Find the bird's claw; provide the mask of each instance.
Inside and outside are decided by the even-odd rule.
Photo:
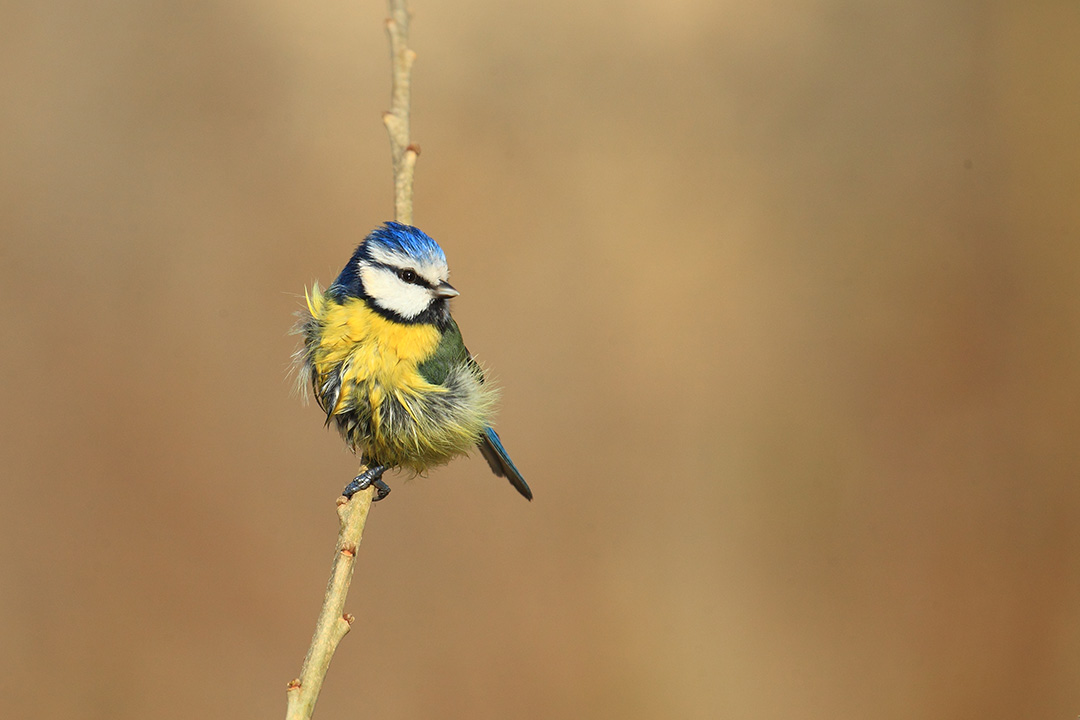
[[[377,491],[376,495],[373,499],[373,503],[383,499],[390,493],[391,489],[381,478],[382,474],[388,469],[388,466],[379,465],[367,469],[362,473],[353,479],[343,490],[343,496],[350,499],[355,493],[368,487],[374,485]]]

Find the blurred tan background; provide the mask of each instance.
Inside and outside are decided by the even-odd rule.
[[[477,456],[395,486],[368,524],[349,607],[362,621],[339,650],[319,704],[318,718],[1071,718],[1080,714],[1080,5],[1074,2],[743,2],[698,0],[582,3],[414,0],[414,137],[420,145],[416,222],[445,245],[460,295],[454,310],[468,341],[505,388],[498,429],[537,494],[528,505]],[[391,213],[388,143],[379,116],[390,100],[383,2],[118,2],[7,4],[0,10],[0,544],[0,682],[5,718],[281,718],[287,682],[299,672],[326,581],[336,529],[333,502],[356,462],[291,391],[289,328],[305,283],[332,280],[359,239]]]

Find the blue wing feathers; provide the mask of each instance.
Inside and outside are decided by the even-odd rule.
[[[502,444],[499,437],[493,428],[487,427],[478,447],[496,476],[506,477],[522,496],[531,501],[533,497],[531,490],[514,464]]]

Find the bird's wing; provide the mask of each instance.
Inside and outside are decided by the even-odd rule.
[[[464,362],[469,364],[483,383],[483,374],[482,369],[465,346],[458,325],[451,319],[451,325],[443,334],[440,343],[432,357],[420,364],[418,371],[427,381],[436,384],[442,384],[452,368]],[[491,427],[487,427],[479,442],[478,447],[496,476],[505,477],[527,499],[532,500],[532,492],[515,465],[510,459],[497,434]]]
[[[450,325],[443,333],[439,343],[432,355],[418,366],[418,371],[423,378],[433,384],[440,385],[444,383],[452,368],[460,365],[464,362],[475,363],[465,346],[459,328],[451,318]]]

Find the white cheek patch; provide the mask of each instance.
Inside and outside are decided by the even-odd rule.
[[[365,291],[379,306],[396,313],[407,319],[412,319],[427,309],[433,298],[431,292],[426,288],[400,280],[394,271],[386,268],[377,267],[362,263],[359,268],[360,275]]]
[[[380,246],[373,246],[370,250],[370,256],[375,262],[389,265],[396,268],[411,269],[415,271],[432,285],[437,285],[448,280],[448,268],[446,263],[436,258],[426,258],[422,259],[394,252]]]

